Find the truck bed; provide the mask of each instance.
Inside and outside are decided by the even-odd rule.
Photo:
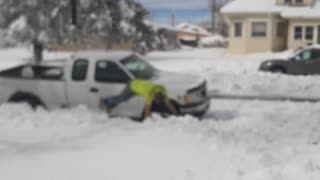
[[[65,107],[68,103],[66,92],[66,83],[64,79],[64,74],[62,66],[48,64],[42,65],[33,65],[25,64],[6,70],[0,72],[0,90],[1,94],[0,99],[0,103],[6,103],[14,94],[19,92],[28,93],[35,95],[41,99],[46,107],[50,109],[57,107]],[[60,72],[58,73],[53,73],[51,72]]]
[[[20,66],[19,66],[6,70],[0,72],[0,77],[12,78],[27,79],[35,79],[54,80],[62,80],[63,78],[63,69],[62,67],[52,66],[42,66],[22,65]],[[56,70],[54,69],[60,70],[62,72],[60,75],[54,76],[48,76],[46,72],[48,72],[51,70]],[[30,68],[33,72],[32,77],[25,77],[23,76],[23,72],[26,68]]]

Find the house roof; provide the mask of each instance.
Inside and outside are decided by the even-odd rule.
[[[175,27],[180,30],[180,31],[192,33],[196,33],[204,35],[210,35],[210,34],[206,29],[194,24],[186,23],[181,23]]]
[[[303,6],[301,7],[295,6],[277,5],[275,0],[260,0],[256,1],[248,0],[235,0],[225,5],[220,11],[224,14],[256,14],[254,13],[260,14],[267,13],[274,14],[278,14],[285,18],[320,18],[320,4],[317,0],[312,6]]]

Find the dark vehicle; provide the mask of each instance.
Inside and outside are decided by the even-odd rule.
[[[316,46],[318,47],[309,47],[301,50],[296,53],[291,57],[287,59],[278,59],[270,60],[263,62],[260,66],[260,71],[270,72],[275,73],[279,73],[295,75],[311,75],[320,74],[320,46]]]

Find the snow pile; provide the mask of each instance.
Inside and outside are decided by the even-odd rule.
[[[201,38],[199,43],[201,47],[226,47],[227,45],[227,40],[223,37],[221,35],[215,34],[217,35],[213,35],[208,37]]]
[[[320,164],[318,145],[320,139],[319,120],[320,104],[308,104],[248,102],[238,102],[216,101],[205,120],[199,123],[195,118],[187,117],[164,119],[157,117],[142,124],[131,122],[125,119],[109,119],[107,115],[89,110],[83,107],[69,110],[56,110],[49,113],[41,109],[33,113],[28,107],[7,105],[0,107],[1,116],[0,123],[0,176],[5,179],[18,180],[23,178],[36,180],[45,179],[74,179],[81,180],[94,179],[98,180],[109,179],[125,180],[129,179],[153,179],[157,180],[168,179],[180,180],[184,179],[205,180],[215,179],[234,180],[242,179],[251,180],[266,180],[276,177],[280,180],[318,179],[320,176],[318,168]]]

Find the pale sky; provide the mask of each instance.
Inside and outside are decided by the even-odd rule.
[[[135,0],[139,2],[140,2],[146,7],[149,9],[176,9],[191,10],[208,9],[209,0]]]

